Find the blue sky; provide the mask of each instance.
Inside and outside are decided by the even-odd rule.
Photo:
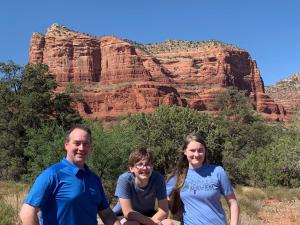
[[[300,0],[254,0],[250,1],[242,0],[131,0],[84,0],[43,0],[10,0],[1,2],[0,22],[1,26],[0,41],[0,60],[5,62],[10,59],[19,64],[24,65],[28,62],[29,46],[31,36],[33,32],[45,33],[53,23],[64,25],[74,30],[97,36],[112,35],[142,43],[152,43],[159,42],[170,39],[202,41],[212,39],[235,45],[248,51],[253,59],[256,60],[265,84],[271,85],[293,73],[300,72]]]

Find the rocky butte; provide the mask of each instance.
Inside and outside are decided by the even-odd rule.
[[[253,108],[266,119],[280,121],[285,120],[287,116],[284,108],[276,103],[266,94],[262,78],[255,62],[245,50],[217,41],[198,42],[170,40],[161,43],[144,45],[113,36],[105,36],[98,38],[85,34],[73,31],[63,26],[53,24],[44,35],[37,33],[32,34],[30,46],[30,63],[46,63],[63,89],[70,83],[83,85],[82,91],[85,101],[78,107],[81,114],[86,118],[97,117],[107,121],[129,113],[150,112],[161,104],[187,107],[202,111],[215,112],[214,100],[216,95],[230,86],[234,86],[241,90],[245,90],[252,102]]]
[[[300,112],[300,72],[287,77],[287,78],[281,80],[274,85],[272,86],[266,87],[266,93],[274,99],[275,101],[284,106],[284,107],[288,113],[289,114],[295,114]]]

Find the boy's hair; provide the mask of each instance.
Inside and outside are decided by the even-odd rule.
[[[135,164],[141,160],[146,160],[151,164],[153,164],[154,158],[153,160],[153,155],[150,151],[143,147],[142,147],[135,150],[129,155],[128,164],[129,167],[134,167]]]

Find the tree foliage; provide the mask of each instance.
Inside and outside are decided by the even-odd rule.
[[[1,179],[13,179],[18,180],[22,174],[26,171],[26,167],[27,159],[24,155],[24,151],[30,138],[27,133],[31,129],[38,129],[49,123],[56,123],[67,129],[73,123],[83,121],[77,111],[73,109],[72,105],[74,101],[71,97],[64,93],[60,94],[55,93],[55,89],[57,84],[54,78],[49,72],[47,66],[42,64],[32,64],[28,65],[23,68],[10,61],[7,63],[0,62],[0,72],[4,75],[0,79],[0,142],[2,159],[0,165],[0,171]]]
[[[254,115],[252,108],[244,93],[234,89],[230,89],[216,97],[216,106],[220,111],[219,116],[212,116],[205,113],[186,108],[174,106],[160,106],[152,113],[142,113],[134,115],[128,115],[121,123],[116,123],[111,127],[105,126],[98,120],[85,121],[91,129],[93,148],[87,164],[102,178],[107,189],[112,196],[117,178],[127,167],[128,154],[136,148],[142,146],[151,149],[155,156],[155,168],[165,175],[170,172],[175,164],[185,136],[190,133],[197,133],[203,137],[207,144],[209,162],[223,166],[234,183],[247,184],[257,186],[271,186],[282,185],[292,187],[300,187],[300,151],[300,135],[298,119],[294,121],[290,127],[284,127],[279,124],[269,124]],[[0,150],[0,179],[20,179],[21,175],[27,180],[31,180],[46,167],[62,159],[65,154],[63,147],[64,134],[72,123],[83,122],[75,108],[73,102],[82,100],[82,96],[76,92],[76,87],[70,85],[65,92],[59,93],[55,91],[57,84],[48,70],[47,66],[41,64],[31,65],[22,68],[10,61],[6,64],[0,62],[0,70],[4,75],[0,80]]]
[[[300,187],[300,141],[299,137],[294,137],[287,135],[283,135],[269,144],[263,148],[257,149],[250,153],[248,157],[241,163],[241,170],[249,180],[251,185],[264,187],[269,186],[277,186]]]
[[[24,176],[25,180],[31,181],[43,170],[47,167],[61,160],[65,156],[65,152],[63,143],[65,139],[65,131],[63,127],[58,125],[55,123],[49,123],[37,129],[30,128],[27,133],[28,143],[24,151],[24,155],[27,160],[27,170]]]
[[[230,87],[225,90],[217,95],[215,101],[215,106],[218,110],[221,116],[226,119],[232,121],[238,121],[246,123],[250,123],[254,121],[256,119],[253,115],[253,108],[250,101],[246,96],[246,95],[245,91],[241,91],[237,89],[234,87]]]
[[[184,139],[185,135],[192,132],[200,134],[203,138],[207,140],[209,149],[209,159],[217,163],[222,163],[222,156],[219,150],[223,144],[222,135],[218,130],[219,128],[211,117],[205,113],[185,108],[173,106],[172,107],[160,106],[151,114],[141,114],[130,116],[128,119],[128,125],[133,127],[143,145],[153,150],[156,157],[156,168],[163,173],[169,172],[173,166]]]

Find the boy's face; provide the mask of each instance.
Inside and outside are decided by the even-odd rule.
[[[134,174],[136,178],[139,183],[143,183],[148,182],[149,179],[152,173],[153,169],[153,165],[146,159],[142,159],[134,164],[134,166],[129,168],[132,173],[134,173]]]

